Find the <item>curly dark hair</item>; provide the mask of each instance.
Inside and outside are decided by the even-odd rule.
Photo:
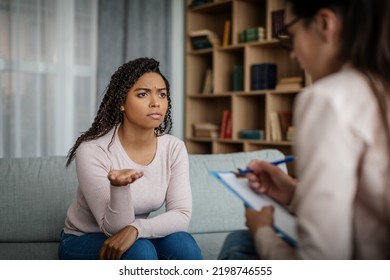
[[[118,126],[123,120],[123,114],[120,109],[120,108],[124,103],[128,93],[131,88],[143,74],[150,72],[158,73],[163,79],[166,85],[167,92],[168,106],[167,113],[161,125],[155,128],[155,132],[156,136],[160,136],[170,132],[172,125],[171,110],[170,87],[168,80],[165,77],[159,70],[159,62],[152,58],[139,58],[128,62],[119,67],[116,72],[112,75],[111,79],[96,116],[90,128],[79,136],[72,148],[68,152],[66,166],[68,166],[74,158],[78,147],[82,142],[96,139],[106,134],[114,127],[116,130]],[[110,147],[113,141],[114,135],[109,145]]]

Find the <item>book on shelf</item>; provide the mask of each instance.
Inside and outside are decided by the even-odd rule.
[[[192,48],[195,50],[217,47],[221,45],[220,39],[216,33],[210,30],[206,29],[201,29],[203,30],[197,30],[190,33],[189,34],[191,40]]]
[[[239,42],[248,42],[261,41],[265,40],[266,36],[265,29],[263,26],[258,26],[258,27],[243,29],[239,34]]]
[[[233,91],[243,91],[244,72],[243,68],[244,69],[242,64],[234,64],[233,69]]]
[[[289,126],[287,130],[286,139],[288,141],[294,141],[295,133],[295,127],[293,126]]]
[[[271,13],[271,24],[272,34],[272,38],[278,38],[277,34],[282,35],[289,35],[285,32],[284,27],[284,9],[278,9],[280,10],[276,10]]]
[[[242,139],[249,139],[260,140],[264,140],[264,130],[254,130],[244,129],[239,131],[239,138]]]
[[[220,133],[219,138],[225,138],[225,136],[227,125],[228,118],[229,114],[229,110],[224,110],[222,113],[221,125],[220,129]]]
[[[298,91],[302,89],[303,83],[303,77],[299,76],[295,76],[291,77],[287,77],[279,79],[278,84],[277,84],[275,89],[281,91]]]
[[[194,137],[198,137],[211,138],[213,139],[218,138],[219,126],[215,124],[206,122],[201,122],[203,123],[197,123],[193,124],[193,133]]]
[[[226,20],[224,24],[223,42],[222,46],[226,47],[227,46],[230,44],[231,36],[231,22],[230,20]]]
[[[281,91],[300,91],[302,88],[301,84],[293,83],[289,84],[277,84],[275,88],[276,90]]]
[[[219,137],[223,139],[231,139],[232,137],[232,115],[231,111],[227,110],[224,110],[222,114],[221,126],[220,133]]]
[[[225,137],[223,138],[228,139],[232,139],[232,112],[230,111],[228,113],[226,128],[225,135]]]
[[[303,77],[301,76],[293,76],[289,77],[284,77],[279,79],[278,83],[281,84],[289,84],[294,83],[303,84]]]
[[[271,111],[270,114],[270,132],[271,140],[274,141],[281,141],[282,139],[282,130],[279,116],[278,112],[274,111]]]
[[[212,69],[210,68],[208,68],[205,73],[204,79],[203,81],[203,85],[201,93],[207,94],[212,93],[213,85],[212,73]]]
[[[195,8],[203,5],[206,4],[213,2],[213,0],[191,0],[193,1],[189,4],[189,8]]]
[[[291,127],[292,123],[292,112],[288,110],[281,110],[283,111],[279,111],[279,115],[281,127],[282,133],[282,138],[283,140],[287,140],[287,136],[288,128]]]
[[[191,37],[191,41],[192,49],[194,50],[198,50],[211,48],[213,47],[211,43],[211,42],[207,36],[208,35],[200,35],[202,36],[197,36]]]
[[[263,63],[259,64],[255,64],[251,65],[251,90],[255,90],[274,89],[276,85],[277,69],[277,65],[273,63]]]

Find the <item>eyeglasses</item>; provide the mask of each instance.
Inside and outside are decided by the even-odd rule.
[[[288,30],[291,27],[300,20],[302,19],[302,18],[298,16],[285,25],[280,29],[278,31],[276,34],[276,37],[279,41],[281,46],[288,50],[288,51],[292,51],[293,49],[293,39]]]

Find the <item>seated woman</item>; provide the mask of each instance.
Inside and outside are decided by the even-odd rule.
[[[69,207],[59,247],[59,259],[66,259],[176,259],[202,259],[200,250],[195,240],[187,231],[192,213],[192,200],[189,176],[189,163],[187,151],[183,142],[173,136],[167,134],[171,128],[171,104],[169,83],[159,69],[159,61],[147,58],[140,58],[123,64],[113,75],[92,126],[79,137],[69,152],[67,167],[75,157],[77,174],[79,183],[76,201]],[[165,203],[166,212],[151,218],[148,215],[161,207]]]

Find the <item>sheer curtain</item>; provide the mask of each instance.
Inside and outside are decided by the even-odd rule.
[[[75,140],[81,132],[88,128],[92,121],[96,111],[97,33],[97,0],[0,0],[0,157],[28,157],[58,155],[66,155]]]

